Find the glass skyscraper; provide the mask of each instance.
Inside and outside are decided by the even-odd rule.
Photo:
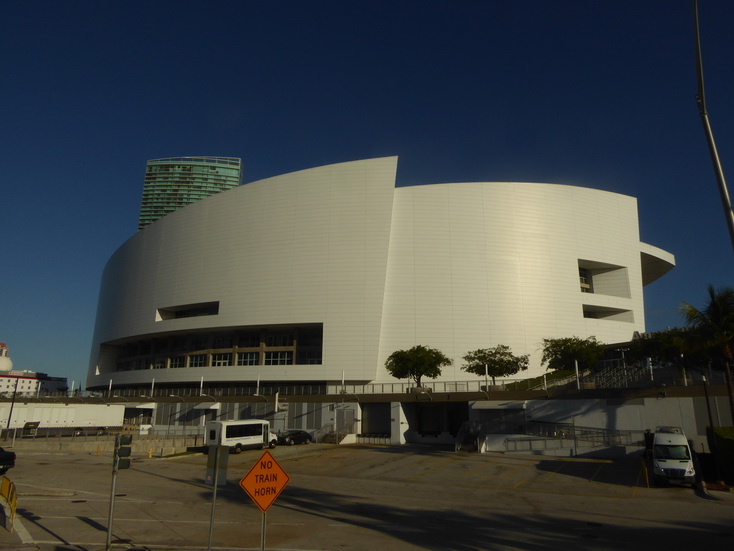
[[[175,157],[149,160],[147,164],[138,226],[139,230],[172,212],[206,197],[241,185],[242,179],[241,158],[219,157]]]

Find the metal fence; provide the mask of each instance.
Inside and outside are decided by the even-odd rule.
[[[456,437],[456,449],[465,449],[468,442],[483,435],[496,434],[514,434],[518,436],[508,438],[505,442],[507,451],[527,451],[569,448],[575,449],[581,444],[587,447],[598,448],[606,448],[622,446],[635,446],[644,447],[644,430],[616,430],[592,427],[576,426],[572,423],[558,423],[535,421],[529,421],[520,423],[502,420],[480,422],[476,421],[467,421],[463,423]]]
[[[119,398],[141,400],[179,396],[185,398],[199,398],[213,400],[224,397],[245,397],[274,396],[278,394],[283,397],[290,396],[386,394],[402,394],[414,392],[415,384],[410,382],[397,382],[393,383],[343,384],[287,384],[281,385],[268,383],[259,386],[247,385],[231,385],[175,388],[163,387],[150,389],[132,388],[118,388],[90,393],[76,392],[74,398],[98,398],[102,400],[113,398]],[[460,381],[423,381],[421,387],[429,392],[486,392],[506,390],[530,390],[530,380],[509,378],[495,380],[479,378]],[[37,396],[41,398],[50,398],[68,397],[66,393],[47,393]]]

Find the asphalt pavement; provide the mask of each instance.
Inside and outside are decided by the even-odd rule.
[[[628,550],[706,545],[707,549],[730,549],[734,542],[734,494],[707,495],[689,488],[649,488],[643,463],[638,456],[614,461],[496,454],[473,454],[423,446],[339,446],[313,445],[272,449],[272,455],[290,479],[265,514],[265,549],[284,551],[361,550],[446,550],[573,549]],[[228,456],[226,484],[214,491],[207,483],[207,457],[199,453],[164,459],[134,458],[132,468],[117,473],[111,539],[112,549],[201,551],[209,548],[221,551],[260,550],[264,514],[238,483],[261,459],[263,451],[254,450]],[[102,454],[36,451],[19,454],[17,467],[8,473],[19,494],[15,532],[0,531],[0,549],[55,551],[95,551],[105,549],[112,484],[112,459]]]

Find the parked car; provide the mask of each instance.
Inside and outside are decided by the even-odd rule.
[[[16,456],[14,452],[4,450],[3,448],[0,448],[0,475],[4,474],[11,468],[15,466]]]
[[[278,444],[281,445],[310,444],[312,442],[313,438],[310,433],[302,430],[291,430],[283,433],[279,435],[278,440]]]

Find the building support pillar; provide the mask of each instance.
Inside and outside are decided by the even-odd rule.
[[[390,411],[391,433],[390,443],[394,445],[402,445],[406,443],[406,434],[409,429],[409,425],[402,402],[392,402]]]

